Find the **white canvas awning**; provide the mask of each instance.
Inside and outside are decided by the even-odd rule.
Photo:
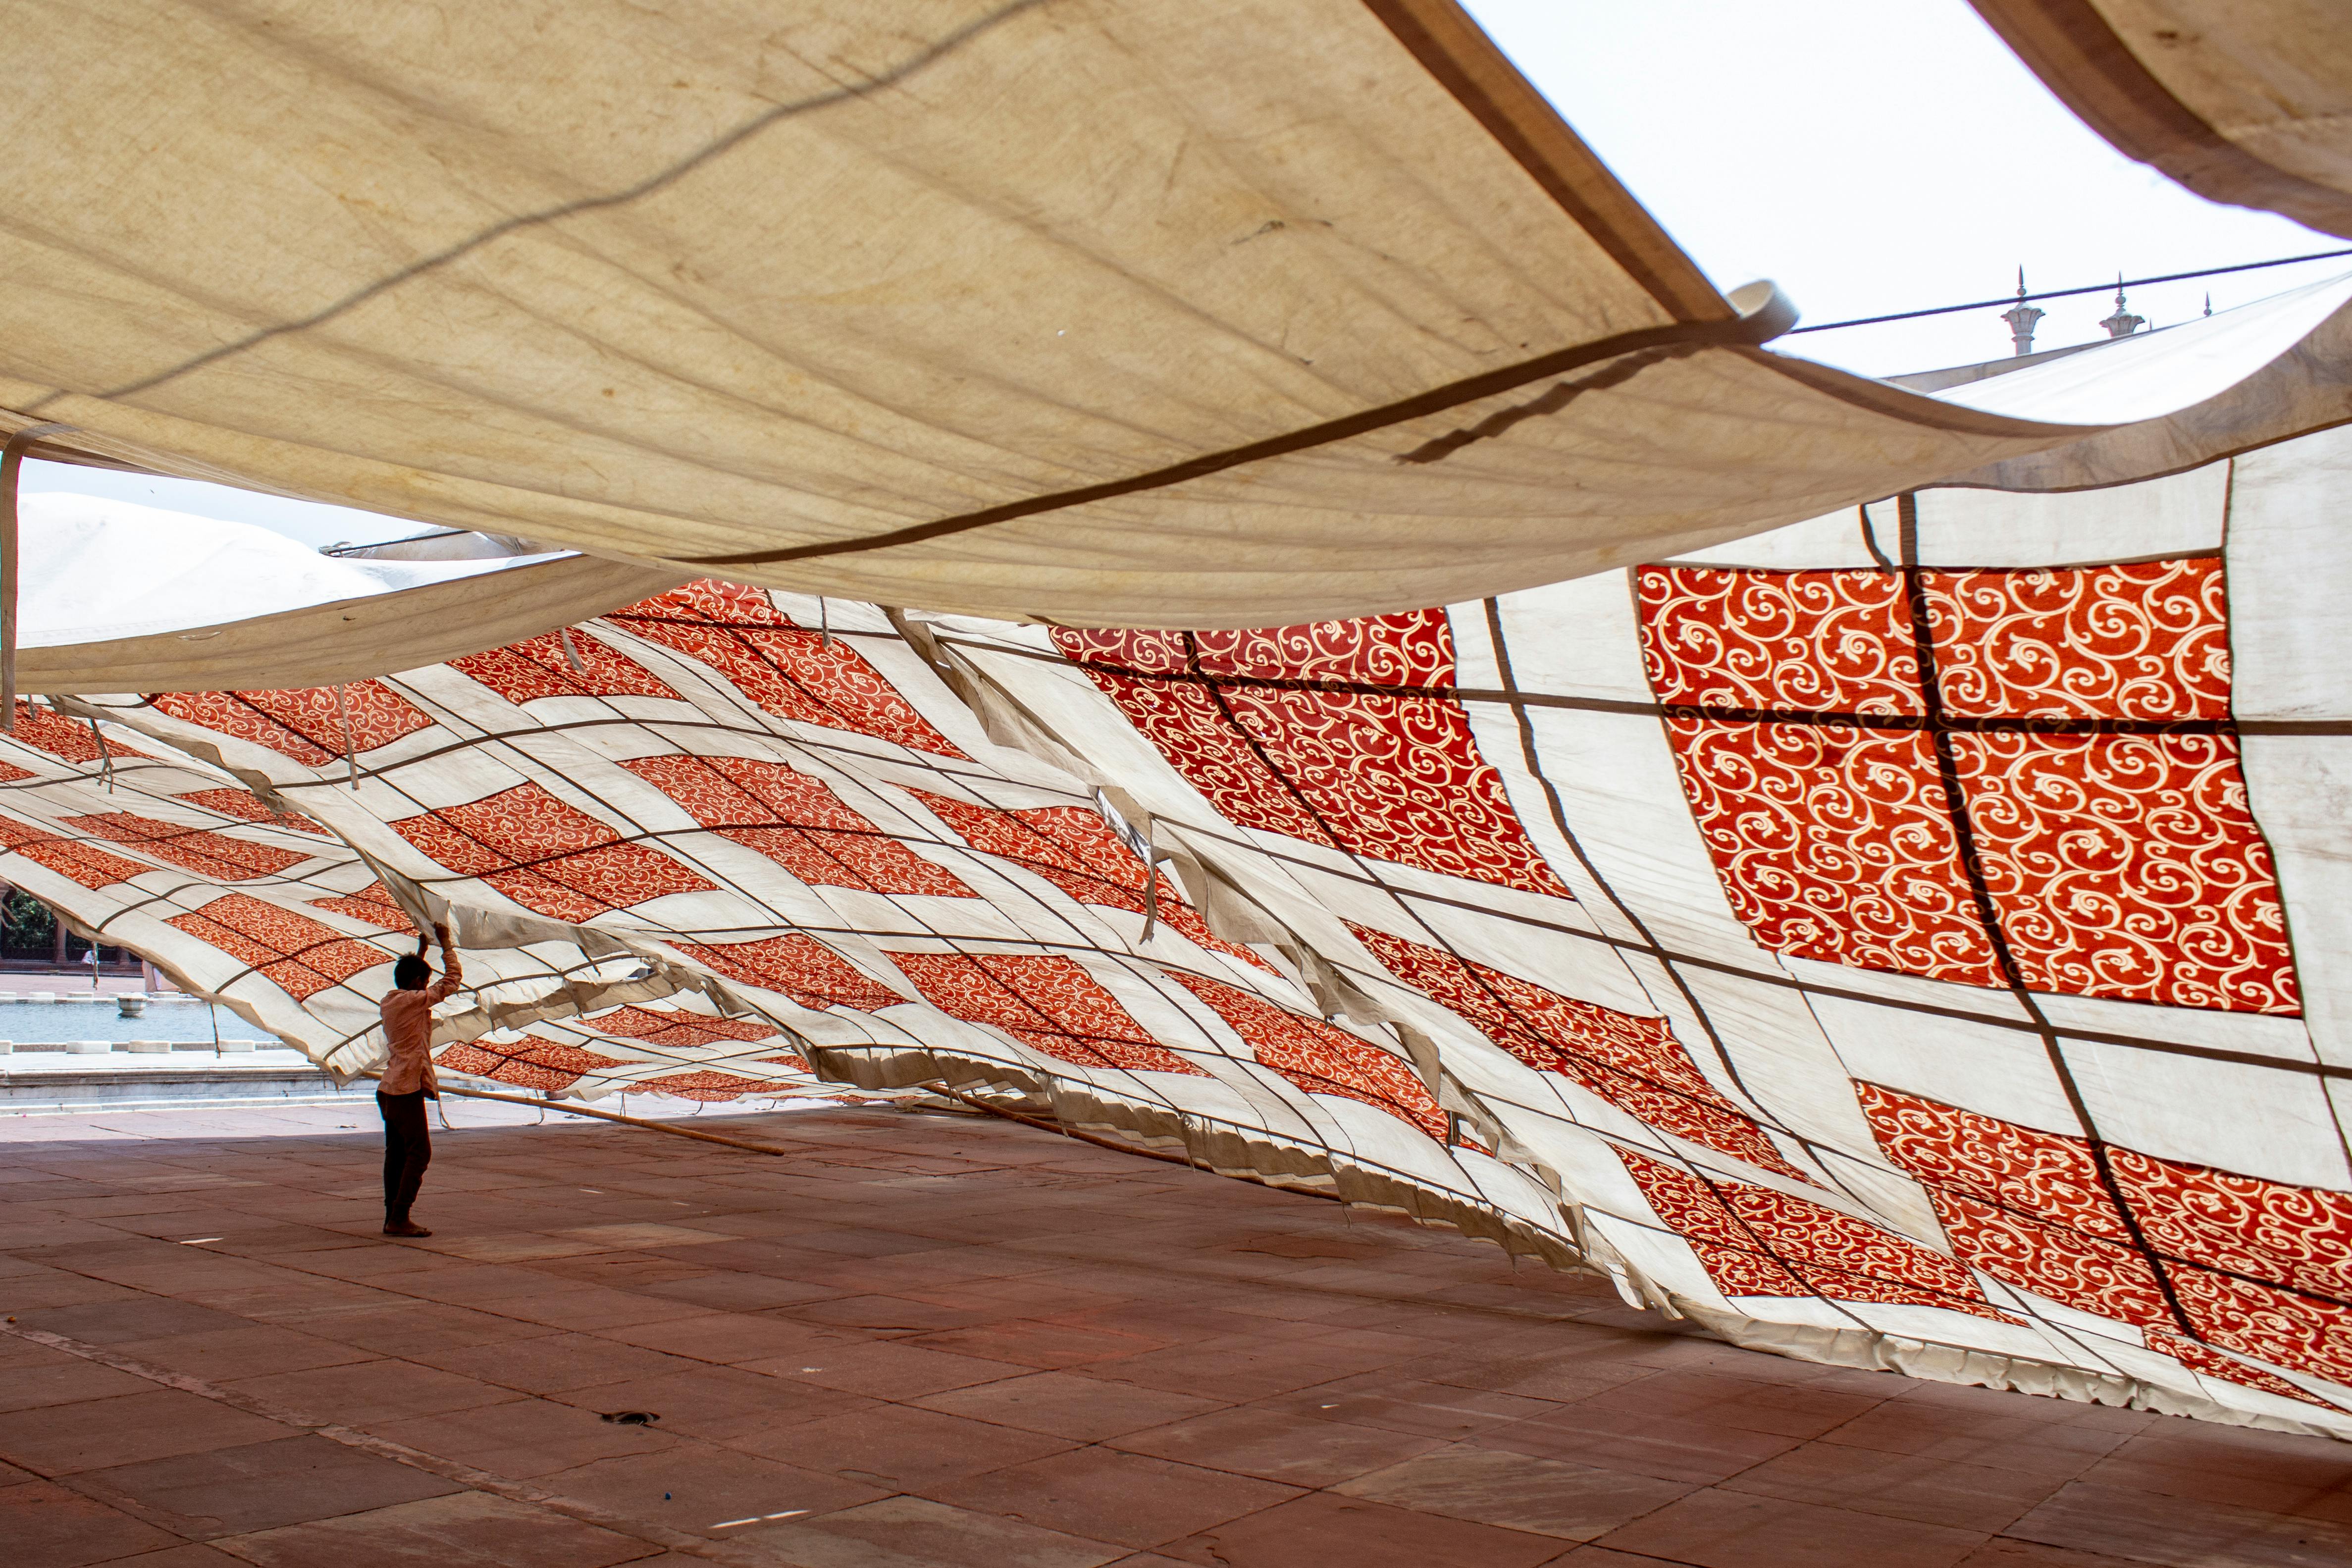
[[[135,16],[61,5],[16,27],[0,237],[0,421],[62,424],[40,447],[532,539],[645,564],[891,603],[1083,624],[1245,626],[1458,600],[1607,569],[2075,443],[2105,427],[1960,407],[1761,350],[1791,319],[1766,288],[1726,300],[1449,0],[962,1],[663,12],[586,0],[549,12],[488,6],[430,14],[336,2],[268,16],[201,8]],[[2277,437],[2260,408],[2131,414],[2158,446],[2220,452]]]
[[[2116,147],[2210,200],[2273,210],[2324,232],[2352,237],[2352,37],[2340,9],[2322,0],[1973,0],[1977,10],[2063,101]]]

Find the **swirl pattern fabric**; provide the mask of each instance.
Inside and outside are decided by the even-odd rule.
[[[1654,566],[1638,574],[1645,660],[1676,744],[1685,785],[1734,906],[1767,946],[1810,958],[1984,985],[2010,977],[2033,989],[2183,1005],[2294,1014],[2299,1005],[2276,876],[2250,813],[2229,718],[2228,627],[2221,563],[2207,558],[2058,571],[1746,573]],[[1901,730],[1868,724],[1862,714],[1911,721]]]
[[[2339,721],[2263,642],[2316,569],[2285,573],[2249,484],[2228,531],[2113,566],[2043,518],[1987,530],[1923,497],[1900,564],[1857,566],[1811,523],[1753,548],[1446,609],[1244,633],[1078,633],[699,584],[541,640],[351,689],[33,706],[0,752],[6,874],[346,1071],[368,1067],[374,1000],[415,918],[447,913],[481,982],[439,1024],[443,1070],[559,1095],[663,1092],[695,1099],[938,1083],[1221,1171],[1444,1220],[1751,1343],[1817,1358],[2352,1436],[2352,1179],[2334,1105],[2352,1049],[2333,1034],[2352,934],[2310,890],[2346,854],[2326,809],[2294,804]]]

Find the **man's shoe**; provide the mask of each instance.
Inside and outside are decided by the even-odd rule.
[[[388,1222],[383,1226],[382,1233],[385,1236],[405,1237],[427,1237],[433,1234],[429,1229],[408,1220]]]

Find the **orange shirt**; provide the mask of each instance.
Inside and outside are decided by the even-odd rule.
[[[446,973],[429,987],[415,990],[394,990],[383,999],[380,1009],[390,1053],[378,1092],[394,1095],[416,1092],[419,1089],[437,1089],[429,1059],[433,1006],[455,994],[461,984],[461,967],[456,954],[445,950]]]

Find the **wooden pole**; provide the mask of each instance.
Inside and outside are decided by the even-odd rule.
[[[18,638],[18,589],[20,550],[18,482],[26,448],[44,436],[69,428],[51,422],[26,426],[11,435],[0,450],[0,731],[13,731],[16,697],[16,667]]]

